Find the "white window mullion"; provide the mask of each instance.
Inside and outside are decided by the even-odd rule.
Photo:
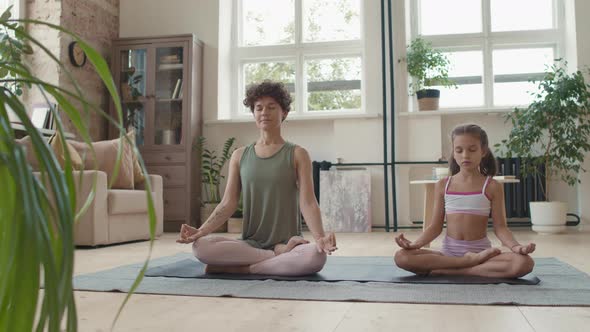
[[[303,34],[303,22],[302,18],[303,14],[303,0],[295,0],[295,16],[294,20],[295,28],[295,45],[298,46],[302,43],[303,39],[302,32]]]
[[[305,86],[304,63],[302,48],[303,38],[303,0],[295,0],[295,39],[296,55],[295,86],[295,93],[297,100],[297,109],[295,110],[297,115],[303,115],[307,103],[307,99]]]
[[[485,107],[489,108],[493,107],[494,94],[493,87],[493,83],[494,79],[493,72],[492,46],[489,38],[491,31],[491,11],[490,0],[482,0],[482,8],[483,40],[483,50],[484,72],[483,83],[484,81],[484,103]]]
[[[302,115],[306,112],[307,108],[307,78],[305,74],[305,58],[302,51],[298,51],[297,53],[296,82],[296,91],[298,100],[297,103],[297,115]]]
[[[557,58],[565,58],[569,55],[566,52],[566,39],[565,18],[565,5],[563,1],[554,0],[553,4],[554,6],[554,26],[558,32],[557,45],[555,50],[555,54]]]
[[[420,25],[421,27],[421,16],[420,12],[421,2],[420,0],[416,1],[410,1],[410,10],[411,16],[416,19],[414,19],[410,20],[411,24],[411,34],[412,40],[416,38],[417,36],[421,34]],[[391,10],[391,8],[388,9]]]
[[[234,105],[230,110],[230,118],[235,118],[239,113],[240,107],[239,96],[241,96],[240,89],[242,87],[243,75],[242,67],[240,63],[237,51],[242,44],[242,29],[243,25],[241,12],[242,8],[241,4],[242,0],[233,0],[232,11],[232,22],[235,22],[234,27],[232,30],[232,36],[231,45],[232,49],[231,64],[231,72],[235,74],[236,80],[231,86],[231,99],[230,105]]]
[[[244,63],[238,59],[234,59],[233,63],[234,69],[238,74],[237,84],[234,84],[235,93],[234,94],[234,105],[236,105],[230,112],[232,119],[239,117],[242,113],[242,109],[244,106],[240,97],[244,92],[239,90],[243,87],[245,88],[244,82],[246,79],[244,76]]]

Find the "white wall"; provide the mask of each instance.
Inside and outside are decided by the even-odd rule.
[[[214,120],[224,113],[229,106],[229,92],[224,88],[229,62],[228,54],[229,42],[231,0],[172,0],[164,2],[155,0],[121,0],[120,37],[130,37],[188,33],[195,33],[205,44],[204,120]],[[337,158],[343,158],[344,162],[381,162],[383,149],[382,120],[378,119],[293,121],[288,121],[284,126],[284,135],[286,139],[307,148],[313,160],[324,160],[333,161]],[[448,134],[455,124],[471,121],[482,124],[488,131],[492,144],[501,140],[508,132],[502,119],[496,115],[464,116],[442,117],[428,125],[429,130],[413,130],[411,124],[417,120],[396,116],[396,142],[397,160],[409,160],[416,146],[430,146],[433,158],[438,153],[447,155],[449,148]],[[409,224],[411,220],[421,219],[422,191],[408,184],[409,178],[419,178],[429,175],[431,166],[410,167],[400,166],[396,167],[398,199],[398,216],[400,224]],[[236,137],[238,145],[251,144],[258,136],[254,123],[209,123],[204,126],[204,134],[215,149],[219,149],[228,137]],[[582,22],[572,28],[577,32],[577,64],[590,64],[590,44],[581,42],[590,38],[590,23],[583,20],[590,12],[590,2],[582,0],[565,0],[574,2],[577,22]],[[580,210],[585,217],[590,216],[590,207],[584,205],[581,200],[590,201],[590,179],[588,174],[581,177],[585,184],[576,189],[560,188],[572,211]],[[371,167],[373,191],[373,221],[375,225],[384,225],[383,171],[381,167]],[[407,102],[405,73],[399,64],[395,63],[396,106],[397,112],[406,111]],[[365,54],[373,64],[380,63],[380,31],[373,29],[368,31],[374,38],[367,40],[369,51]],[[403,21],[396,16],[393,28],[402,36],[394,38],[396,60],[404,54],[405,32]],[[381,91],[380,65],[371,69],[366,89]],[[381,113],[381,95],[366,102],[370,112]],[[393,1],[395,13],[404,13],[403,1]],[[377,12],[373,17],[378,26],[379,17]],[[590,159],[586,166],[590,170]]]
[[[590,16],[590,1],[584,0],[575,0],[575,18],[576,26],[577,64],[578,68],[585,68],[586,72],[590,67],[590,43],[587,42],[590,40],[590,20],[588,20],[588,16]],[[585,225],[590,225],[590,195],[590,173],[587,172],[580,175],[580,179],[582,182],[578,187],[578,197],[579,212],[583,219]],[[584,168],[590,172],[590,153],[587,153],[585,159]],[[586,81],[590,83],[590,74],[586,74]]]

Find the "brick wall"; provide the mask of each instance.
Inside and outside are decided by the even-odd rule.
[[[79,35],[92,46],[110,63],[111,40],[118,36],[119,26],[119,0],[44,0],[38,1],[28,0],[27,5],[27,17],[47,21],[61,26]],[[42,40],[71,73],[83,92],[84,96],[103,110],[108,113],[109,103],[108,92],[88,61],[85,66],[79,68],[71,65],[68,55],[68,47],[72,39],[68,34],[57,33],[46,27],[37,26],[28,28],[30,32]],[[65,71],[47,57],[36,56],[32,61],[32,68],[36,74],[47,80],[65,88],[72,88],[71,81]],[[90,134],[93,140],[99,140],[107,138],[106,121],[94,112],[88,118],[84,117],[89,125]],[[36,92],[32,92],[27,96],[29,105],[39,102],[43,102],[43,98]],[[72,131],[72,125],[66,120],[67,131]]]

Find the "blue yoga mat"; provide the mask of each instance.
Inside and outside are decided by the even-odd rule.
[[[535,285],[540,282],[539,278],[531,274],[518,279],[473,277],[467,276],[419,276],[394,266],[392,257],[345,257],[329,256],[325,266],[319,273],[296,277],[289,277],[268,275],[216,274],[205,274],[204,269],[205,265],[193,257],[168,264],[150,268],[146,273],[146,277],[165,277],[211,279],[256,280],[287,280],[291,281],[298,280],[335,282],[340,281],[375,282],[404,283],[447,284],[501,284]]]
[[[535,267],[532,273],[541,281],[535,285],[527,284],[532,278],[524,278],[524,284],[490,283],[486,279],[486,284],[477,283],[459,284],[457,280],[439,282],[433,278],[429,278],[426,284],[423,278],[418,282],[411,282],[419,278],[404,271],[394,268],[390,257],[365,257],[353,260],[354,267],[343,266],[351,261],[348,257],[329,256],[328,264],[319,274],[305,277],[312,280],[279,280],[272,276],[256,276],[265,280],[223,279],[225,276],[216,275],[214,279],[198,277],[199,264],[190,253],[180,253],[175,255],[153,259],[149,264],[151,276],[159,273],[175,271],[180,267],[183,272],[182,277],[145,276],[135,293],[189,296],[226,297],[266,299],[406,303],[535,305],[550,306],[590,306],[590,276],[583,272],[555,258],[535,258]],[[98,272],[74,276],[74,289],[81,291],[128,292],[144,263],[139,262]],[[375,278],[373,273],[366,272],[376,270],[391,273],[382,282],[367,281]],[[350,272],[346,278],[361,279],[357,281],[337,281],[345,278],[332,273],[341,268]],[[329,281],[321,280],[328,277]]]

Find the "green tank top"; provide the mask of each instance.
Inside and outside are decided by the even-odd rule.
[[[294,159],[294,144],[285,142],[278,152],[267,158],[258,157],[255,152],[254,143],[246,147],[240,161],[240,173],[243,204],[243,221],[242,239],[253,247],[265,249],[272,249],[277,243],[287,243],[290,238],[297,235],[301,236],[301,228]]]

